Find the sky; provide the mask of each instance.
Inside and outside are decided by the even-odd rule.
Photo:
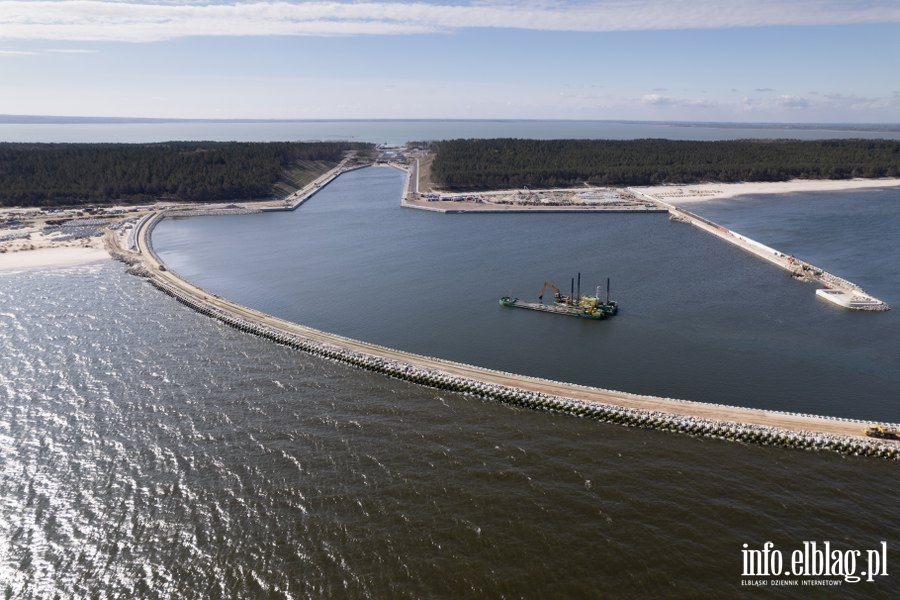
[[[135,0],[0,0],[0,114],[23,115],[265,119],[566,119],[822,123],[900,123],[900,0],[419,0],[415,1]]]

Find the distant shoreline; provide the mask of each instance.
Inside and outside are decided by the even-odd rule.
[[[414,122],[418,123],[467,122],[551,122],[570,123],[574,122],[623,124],[732,129],[782,129],[786,131],[816,130],[842,132],[852,131],[869,132],[900,132],[900,124],[892,123],[803,123],[781,122],[720,122],[690,121],[665,121],[617,119],[468,118],[201,118],[179,117],[127,117],[105,116],[41,115],[18,115],[0,114],[0,124],[119,124],[192,123],[307,123],[354,122]]]

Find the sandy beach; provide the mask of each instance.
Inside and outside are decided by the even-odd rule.
[[[132,222],[147,211],[110,207],[102,213],[87,214],[77,208],[47,212],[31,208],[12,208],[0,210],[0,271],[10,271],[71,266],[96,262],[109,259],[108,244],[115,238],[120,238],[113,247],[125,247],[125,240],[130,230],[122,226],[125,222]],[[66,222],[92,222],[93,226],[90,235],[72,235],[78,228],[59,227],[58,224]]]
[[[796,179],[791,181],[777,182],[711,183],[684,185],[667,185],[629,188],[663,201],[675,204],[683,204],[730,198],[747,195],[774,194],[783,194],[803,192],[826,192],[895,187],[900,187],[900,179],[814,180]]]
[[[38,249],[0,254],[0,271],[15,271],[27,269],[60,267],[93,263],[111,258],[107,251],[101,248],[87,247],[46,247]]]

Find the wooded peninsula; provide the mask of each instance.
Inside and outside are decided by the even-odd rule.
[[[711,182],[768,182],[795,179],[836,179],[900,177],[900,140],[777,140],[683,141],[659,139],[607,140],[460,139],[428,143],[434,156],[430,166],[431,186],[450,191],[476,191],[524,188],[540,189],[584,186],[630,186]],[[368,159],[375,155],[373,144],[347,142],[168,142],[143,144],[83,143],[64,144],[0,143],[0,206],[74,206],[88,204],[138,204],[163,200],[196,203],[284,198],[338,164],[349,150]]]
[[[836,179],[900,177],[900,142],[887,140],[825,140],[809,141],[787,140],[687,141],[659,139],[614,140],[459,139],[432,143],[431,148],[435,155],[430,171],[431,183],[435,188],[451,191],[478,191],[498,189],[575,187],[584,185],[609,186],[630,186],[671,184],[787,181],[791,179]]]
[[[0,206],[53,206],[114,203],[135,204],[165,200],[184,202],[206,202],[239,201],[285,197],[338,164],[348,150],[367,155],[375,148],[369,144],[342,142],[282,142],[260,143],[230,142],[168,142],[143,144],[82,143],[64,144],[0,143]]]

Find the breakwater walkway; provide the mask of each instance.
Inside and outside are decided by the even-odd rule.
[[[536,378],[406,352],[332,334],[280,319],[221,298],[190,283],[167,268],[153,251],[149,236],[153,228],[166,214],[159,211],[142,222],[136,237],[142,272],[154,286],[191,308],[236,328],[315,355],[417,384],[535,409],[566,413],[607,422],[749,443],[831,451],[853,455],[874,456],[900,461],[900,443],[866,438],[862,432],[869,423],[864,421],[711,404],[641,395]]]
[[[809,264],[724,227],[687,210],[665,201],[658,197],[635,188],[628,188],[631,192],[657,204],[669,212],[673,220],[691,224],[772,264],[787,271],[800,280],[817,282],[825,288],[816,291],[818,296],[845,308],[868,311],[885,311],[891,309],[887,303],[869,294],[857,285],[827,272],[820,268]]]

